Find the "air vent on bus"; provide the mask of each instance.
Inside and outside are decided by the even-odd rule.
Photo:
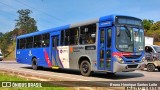
[[[137,59],[141,57],[141,55],[123,55],[125,58],[130,59]]]

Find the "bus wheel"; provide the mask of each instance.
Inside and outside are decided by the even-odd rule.
[[[90,64],[87,60],[83,60],[80,65],[80,71],[83,76],[90,76],[91,72],[91,65]]]
[[[112,76],[116,75],[114,74],[116,73],[108,72],[107,71],[107,75]]]
[[[34,70],[38,70],[39,68],[37,65],[37,59],[35,58],[33,58],[32,63],[32,67]]]
[[[160,71],[160,67],[156,68],[159,70],[157,71]]]
[[[155,70],[155,68],[154,64],[148,64],[147,66],[147,70],[151,72]]]

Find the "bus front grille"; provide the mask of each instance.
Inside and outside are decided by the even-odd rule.
[[[137,59],[141,57],[141,55],[123,55],[125,58],[130,59]]]

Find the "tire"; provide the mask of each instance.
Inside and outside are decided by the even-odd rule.
[[[83,76],[90,76],[91,74],[91,66],[89,62],[90,61],[84,60],[80,63],[80,71]]]
[[[157,67],[158,71],[160,71],[160,67]]]
[[[147,66],[147,70],[150,72],[154,71],[155,69],[155,68],[154,64],[148,64]]]
[[[34,70],[38,70],[39,68],[37,64],[37,60],[38,59],[34,58],[32,60],[32,69]]]
[[[114,74],[116,73],[107,72],[107,75],[112,76],[116,75]]]

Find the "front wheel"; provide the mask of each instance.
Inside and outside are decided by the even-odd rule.
[[[91,67],[90,63],[86,60],[83,60],[80,65],[80,71],[83,76],[90,76],[91,74]]]
[[[147,70],[151,72],[155,70],[155,68],[154,64],[148,64],[147,66]]]

